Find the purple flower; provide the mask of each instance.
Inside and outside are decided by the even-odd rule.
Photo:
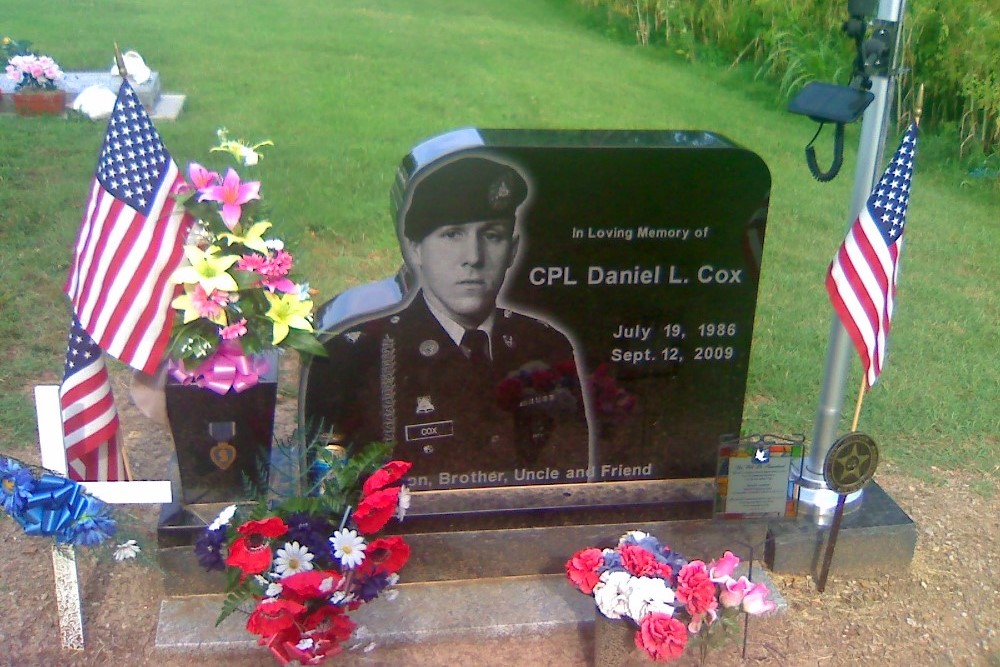
[[[197,541],[194,548],[199,564],[207,571],[225,571],[226,568],[222,551],[223,546],[226,540],[226,528],[223,526],[214,530],[206,530]]]
[[[388,575],[381,573],[377,573],[365,579],[357,588],[357,597],[366,603],[376,598],[379,594],[388,584]]]
[[[288,533],[284,539],[289,542],[298,541],[300,545],[307,547],[309,551],[321,559],[325,557],[329,558],[331,553],[328,539],[333,532],[334,526],[330,521],[321,516],[316,516],[303,512],[290,514],[285,520],[288,527]]]

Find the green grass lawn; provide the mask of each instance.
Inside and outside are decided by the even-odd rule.
[[[700,129],[718,132],[762,155],[772,173],[773,189],[744,431],[812,432],[832,313],[822,284],[826,267],[847,228],[858,127],[849,128],[844,174],[829,185],[810,178],[801,151],[815,128],[809,120],[791,116],[743,73],[666,60],[662,52],[619,43],[586,26],[569,0],[461,1],[350,0],[339,3],[305,0],[146,3],[136,0],[96,3],[41,0],[28,7],[0,0],[1,31],[55,57],[68,70],[108,68],[114,42],[138,50],[161,76],[165,90],[188,95],[180,121],[157,125],[178,163],[205,159],[219,126],[235,137],[276,142],[262,163],[263,188],[279,233],[298,251],[299,270],[326,299],[348,286],[389,275],[400,262],[387,197],[399,161],[416,142],[455,127]],[[998,193],[962,180],[952,166],[932,155],[917,163],[889,366],[866,402],[860,427],[875,437],[888,458],[915,475],[933,465],[997,472],[1000,378],[996,356],[1000,301],[997,296]],[[26,119],[0,116],[0,383],[0,447],[8,450],[34,441],[30,386],[59,380],[69,313],[61,288],[104,126],[84,120]],[[850,409],[861,372],[854,363],[846,403]]]

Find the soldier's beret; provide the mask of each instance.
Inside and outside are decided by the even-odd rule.
[[[428,172],[417,177],[402,223],[405,236],[414,241],[420,241],[436,228],[450,224],[461,224],[485,220],[514,219],[517,207],[527,198],[528,184],[518,171],[506,164],[480,155],[459,157],[436,167],[431,166]]]

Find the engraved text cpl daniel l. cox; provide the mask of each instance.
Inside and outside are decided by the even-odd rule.
[[[657,265],[651,266],[635,265],[631,267],[618,268],[590,265],[587,269],[583,284],[590,285],[620,286],[625,285],[687,285],[690,281],[678,265]],[[528,274],[529,282],[536,286],[576,286],[582,283],[575,267],[567,266],[539,266],[531,268]],[[711,264],[705,264],[698,268],[695,274],[698,283],[730,285],[743,283],[743,268],[718,267]]]

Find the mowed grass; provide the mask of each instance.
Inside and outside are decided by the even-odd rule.
[[[219,126],[246,140],[274,140],[262,164],[263,190],[279,232],[297,252],[300,273],[327,299],[349,286],[389,275],[400,262],[387,198],[396,167],[411,147],[425,138],[456,127],[695,129],[715,131],[759,153],[772,171],[773,190],[744,423],[745,432],[812,433],[832,314],[822,283],[827,265],[848,226],[858,126],[849,128],[844,172],[834,183],[822,185],[810,178],[801,153],[815,126],[788,113],[739,72],[666,60],[663,53],[614,41],[587,27],[569,0],[429,1],[379,0],[198,3],[184,0],[167,5],[123,0],[106,3],[38,1],[29,8],[2,0],[3,33],[33,42],[69,70],[109,68],[113,43],[138,50],[161,76],[164,89],[189,96],[180,120],[157,125],[178,163],[205,159]],[[860,428],[874,436],[888,458],[915,475],[934,465],[996,473],[1000,408],[998,263],[995,257],[1000,200],[995,191],[964,185],[952,166],[918,160],[888,369],[866,401]],[[34,448],[30,387],[60,378],[69,309],[61,288],[104,126],[84,120],[6,118],[0,124],[0,449]],[[844,405],[849,414],[861,375],[854,361]],[[829,143],[820,143],[821,162],[828,160]]]

